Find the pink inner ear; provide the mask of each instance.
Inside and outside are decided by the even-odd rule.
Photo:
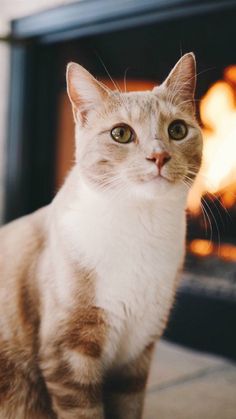
[[[184,55],[177,63],[168,76],[164,83],[168,88],[176,87],[180,93],[180,95],[182,91],[185,95],[187,94],[193,97],[195,89],[196,77],[196,66],[195,59],[193,54],[189,53]]]
[[[72,108],[75,121],[78,122],[78,117],[80,121],[80,123],[84,123],[86,119],[86,113],[85,109],[86,101],[82,99],[84,98],[80,95],[73,78],[68,77],[68,84],[67,82],[68,89],[68,93],[70,100],[72,104]]]
[[[76,121],[79,122],[84,123],[87,117],[89,111],[97,106],[101,105],[108,95],[108,90],[104,87],[86,70],[81,66],[74,63],[68,64],[67,75],[67,85],[68,95],[72,104],[74,116]]]
[[[187,112],[194,113],[195,108],[194,103],[194,97],[196,82],[196,65],[194,56],[191,52],[183,56],[177,63],[168,76],[162,85],[163,87],[168,89],[173,100],[175,104],[180,106],[186,110]]]

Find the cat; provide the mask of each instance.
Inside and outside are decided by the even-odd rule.
[[[67,88],[74,116],[76,135],[76,162],[62,187],[51,204],[33,213],[2,227],[0,231],[0,419],[138,419],[142,417],[145,389],[154,345],[163,333],[174,298],[184,257],[186,221],[185,209],[188,190],[200,168],[202,151],[202,135],[195,117],[194,95],[196,78],[195,59],[193,53],[187,53],[180,59],[164,82],[151,91],[122,93],[110,90],[94,78],[87,70],[75,63],[69,63],[67,70]]]

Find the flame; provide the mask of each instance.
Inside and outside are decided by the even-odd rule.
[[[213,244],[209,241],[207,240],[197,239],[192,241],[191,241],[189,245],[189,251],[194,254],[200,256],[209,256],[213,251]]]
[[[225,206],[232,206],[235,201],[234,195],[236,182],[236,116],[235,95],[234,82],[236,86],[236,66],[230,66],[225,71],[225,79],[228,81],[218,81],[211,87],[203,98],[200,104],[200,113],[201,119],[205,127],[203,130],[203,158],[202,167],[196,181],[189,195],[189,207],[194,213],[199,211],[201,196],[207,192],[214,194],[224,190],[229,189],[226,193],[222,193],[222,200]]]
[[[236,261],[236,246],[226,243],[222,244],[219,246],[207,240],[199,239],[195,239],[190,242],[188,246],[188,250],[194,255],[199,257],[203,257],[214,256],[221,259],[225,261],[234,262]]]
[[[236,65],[231,65],[227,67],[224,71],[224,77],[229,83],[233,85],[236,84]]]
[[[236,261],[236,247],[230,244],[221,244],[219,251],[219,257],[224,260],[227,261]]]
[[[229,187],[222,193],[221,197],[221,201],[224,207],[229,208],[230,208],[234,205],[235,201],[235,192],[234,187]]]

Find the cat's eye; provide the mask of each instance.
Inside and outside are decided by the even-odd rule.
[[[176,140],[181,140],[185,138],[187,136],[188,130],[186,123],[182,120],[175,120],[169,125],[168,130],[168,132],[171,139]]]
[[[130,143],[134,138],[134,133],[132,129],[127,125],[122,125],[114,127],[111,131],[111,137],[117,142],[124,144]]]

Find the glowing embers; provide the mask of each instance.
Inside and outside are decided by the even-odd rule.
[[[197,256],[208,256],[212,254],[213,250],[213,246],[212,242],[208,241],[209,240],[196,239],[194,240],[193,240],[189,243],[188,248],[189,251]]]
[[[199,213],[201,197],[208,192],[219,195],[222,203],[225,207],[230,208],[235,204],[236,182],[236,105],[235,101],[236,85],[236,66],[231,66],[226,68],[224,75],[225,80],[216,82],[208,91],[201,101],[200,106],[200,113],[201,119],[204,125],[203,132],[204,143],[203,152],[203,161],[202,168],[198,176],[195,184],[190,193],[188,202],[190,210],[194,213]]]
[[[196,239],[191,241],[188,245],[188,251],[192,254],[198,257],[205,257],[214,256],[223,260],[231,262],[236,262],[236,246],[230,244],[224,243],[219,246],[219,245],[211,242],[207,240],[200,239]]]
[[[157,84],[158,83],[150,80],[140,79],[126,79],[126,77],[123,78],[125,79],[117,79],[111,80],[107,78],[108,79],[100,79],[100,81],[112,90],[119,90],[124,92],[141,91],[152,90]]]

